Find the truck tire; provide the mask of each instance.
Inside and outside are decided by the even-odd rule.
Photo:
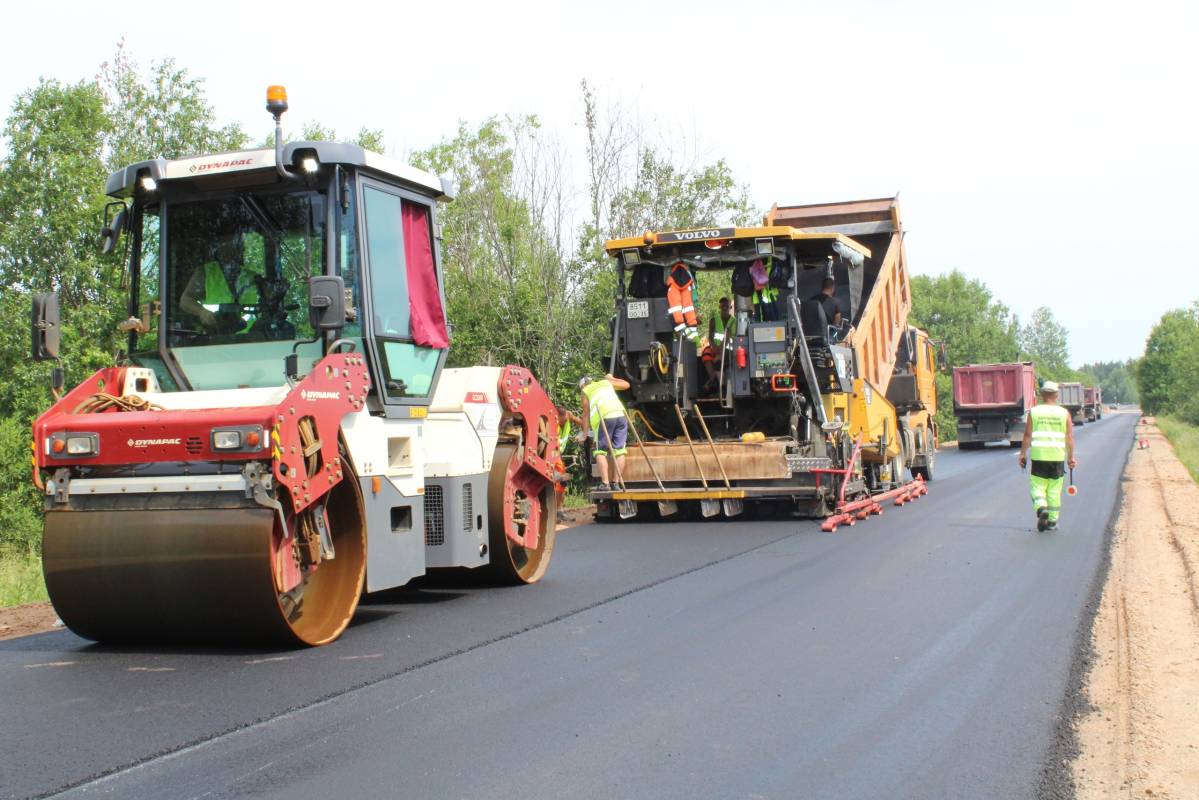
[[[925,466],[912,467],[911,471],[913,478],[921,478],[927,483],[933,480],[935,456],[934,454],[928,454]]]

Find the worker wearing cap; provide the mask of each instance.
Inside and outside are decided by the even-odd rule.
[[[624,407],[616,392],[631,388],[628,382],[608,374],[601,380],[595,381],[588,377],[581,378],[578,385],[582,398],[582,410],[581,417],[583,430],[579,438],[584,442],[592,427],[598,422],[595,454],[600,473],[599,491],[611,491],[613,478],[618,479],[623,470],[628,432],[628,423]]]
[[[1032,408],[1028,414],[1018,462],[1023,469],[1031,458],[1031,494],[1038,521],[1037,531],[1057,530],[1066,465],[1073,471],[1076,465],[1072,419],[1070,413],[1057,403],[1059,386],[1054,381],[1045,381],[1041,387],[1041,402]]]

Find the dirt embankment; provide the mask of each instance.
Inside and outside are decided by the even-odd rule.
[[[1096,657],[1086,683],[1086,694],[1094,709],[1077,723],[1080,754],[1072,766],[1079,800],[1115,798],[1199,798],[1199,579],[1199,489],[1158,429],[1151,424],[1137,426],[1137,438],[1148,443],[1148,449],[1133,449],[1124,476],[1124,497],[1114,534],[1111,566],[1091,635]]]

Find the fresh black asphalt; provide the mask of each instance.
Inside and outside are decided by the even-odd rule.
[[[1025,481],[1009,449],[941,453],[930,494],[913,505],[829,535],[810,522],[744,520],[583,526],[562,533],[547,579],[532,588],[481,588],[463,581],[428,582],[370,599],[341,640],[322,649],[279,651],[100,647],[62,631],[0,643],[0,797],[47,795],[137,797],[704,798],[1033,798],[1054,747],[1080,627],[1104,553],[1104,537],[1136,417],[1127,413],[1080,428],[1079,497],[1067,499],[1059,533],[1035,534]]]

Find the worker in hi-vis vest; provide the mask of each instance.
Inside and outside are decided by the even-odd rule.
[[[727,296],[719,298],[717,315],[710,320],[709,327],[709,341],[718,353],[731,345],[731,341],[736,331],[736,320],[732,313],[730,300]]]
[[[608,374],[603,379],[595,381],[588,377],[581,378],[578,385],[582,398],[582,409],[583,431],[580,435],[580,440],[585,441],[592,427],[598,423],[595,454],[600,473],[599,491],[613,490],[613,480],[618,483],[624,464],[628,431],[628,423],[624,407],[616,393],[631,388],[628,382]]]
[[[241,240],[237,237],[228,237],[219,241],[214,250],[215,257],[194,270],[180,296],[179,309],[192,316],[205,332],[235,333],[248,324],[240,312],[241,306],[259,304],[258,273],[244,259]]]
[[[1037,518],[1037,531],[1057,530],[1066,466],[1073,470],[1076,465],[1073,425],[1070,413],[1058,403],[1058,385],[1052,381],[1045,381],[1040,388],[1041,402],[1029,411],[1018,461],[1023,469],[1031,459],[1031,494]]]

